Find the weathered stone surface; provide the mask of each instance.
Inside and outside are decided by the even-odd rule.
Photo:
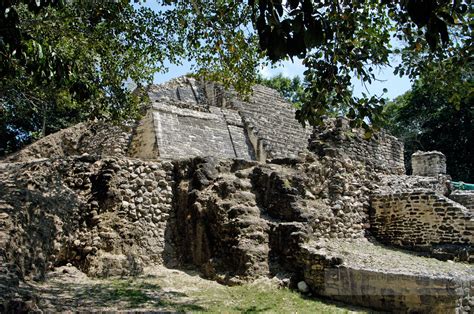
[[[7,157],[4,161],[13,162],[22,162],[34,159],[47,158],[58,158],[66,156],[79,155],[85,155],[84,160],[89,155],[118,156],[126,156],[131,136],[131,132],[132,126],[122,125],[124,126],[118,126],[102,122],[84,122],[63,130],[39,140],[20,151]]]
[[[255,87],[253,94],[248,101],[243,101],[233,93],[225,91],[213,84],[205,84],[190,78],[183,77],[162,85],[148,87],[148,93],[152,102],[153,119],[159,156],[166,158],[178,158],[188,156],[205,156],[210,155],[218,157],[237,158],[264,161],[268,158],[295,157],[307,148],[309,135],[312,130],[302,128],[294,118],[294,109],[276,91],[260,86]]]
[[[472,283],[474,279],[474,270],[470,265],[459,263],[448,263],[403,252],[390,250],[363,240],[355,241],[324,241],[317,243],[310,243],[303,246],[301,255],[304,281],[309,285],[311,292],[341,301],[393,312],[444,313],[468,313],[464,305],[474,300]]]
[[[316,127],[312,135],[310,142],[310,150],[322,156],[333,156],[338,155],[362,162],[366,166],[368,170],[388,174],[404,174],[405,172],[403,153],[403,143],[396,138],[383,131],[375,133],[370,139],[365,139],[363,131],[359,129],[354,129],[349,126],[348,120],[341,118],[336,119],[328,119],[323,127]]]
[[[308,286],[304,281],[299,281],[301,282],[298,282],[297,286],[299,291],[303,293],[307,293],[309,291],[309,287]]]
[[[208,276],[227,283],[234,283],[242,279],[264,275],[268,274],[268,223],[260,217],[260,210],[256,205],[254,194],[249,191],[251,186],[249,179],[238,178],[234,175],[234,171],[249,171],[239,162],[238,166],[230,160],[217,162],[213,159],[196,159],[181,162],[176,167],[188,169],[177,177],[175,230],[174,234],[177,256],[183,263],[196,265]],[[248,169],[254,164],[247,164]],[[183,168],[182,163],[188,163]]]
[[[140,273],[149,266],[163,264],[169,267],[190,267],[199,269],[204,276],[229,284],[235,284],[263,276],[277,276],[297,288],[299,282],[305,282],[310,293],[385,310],[465,313],[472,304],[472,265],[451,261],[462,259],[472,262],[472,215],[470,199],[450,190],[449,176],[403,176],[403,151],[400,141],[382,132],[369,140],[363,139],[361,131],[349,129],[344,119],[329,120],[326,128],[304,129],[293,119],[294,110],[272,90],[258,86],[247,102],[213,84],[204,84],[188,78],[181,78],[170,83],[149,88],[152,109],[133,131],[99,123],[82,124],[46,138],[0,162],[0,293],[0,309],[36,309],[31,296],[17,294],[19,283],[40,280],[54,268],[70,264],[91,276],[128,276]],[[377,241],[425,252],[441,259],[452,259],[444,262],[382,247]],[[311,132],[311,151],[306,150]]]
[[[455,190],[448,196],[450,199],[462,205],[468,209],[472,212],[474,212],[474,191],[469,191]]]
[[[371,199],[371,205],[373,209],[371,216],[371,231],[378,239],[386,243],[435,253],[441,257],[443,252],[446,257],[472,261],[474,251],[471,245],[474,241],[474,217],[473,213],[444,196],[432,192],[421,190],[411,192],[373,195]]]
[[[303,128],[295,119],[295,109],[274,90],[266,87],[257,85],[253,88],[253,93],[248,101],[243,101],[228,93],[223,96],[227,99],[223,105],[233,108],[239,112],[246,128],[253,146],[256,153],[257,160],[262,161],[269,159],[289,157],[298,157],[299,153],[303,152],[307,149],[309,137],[312,131],[311,128]]]
[[[450,177],[446,175],[440,175],[435,177],[404,175],[387,175],[379,175],[376,184],[377,186],[373,193],[379,194],[402,193],[406,193],[415,190],[422,190],[434,192],[440,195],[449,196],[451,192],[451,188],[449,183]]]
[[[131,274],[141,269],[140,265],[151,261],[162,262],[165,257],[165,227],[172,202],[171,193],[167,189],[157,188],[149,192],[143,180],[128,181],[132,174],[144,173],[148,176],[157,179],[165,180],[167,185],[172,185],[171,172],[162,172],[153,169],[158,163],[127,159],[109,158],[83,161],[82,157],[68,157],[68,158],[44,160],[30,163],[3,164],[0,187],[1,201],[8,205],[1,209],[1,215],[8,216],[11,222],[7,231],[10,235],[5,247],[5,253],[7,260],[17,265],[21,276],[26,278],[41,277],[52,267],[69,262],[91,275],[101,276]],[[160,204],[154,208],[150,205],[153,198],[161,199]],[[107,262],[115,267],[106,267]]]
[[[152,113],[157,150],[155,155],[164,158],[176,158],[194,156],[211,156],[232,158],[255,159],[254,150],[249,140],[240,115],[236,110],[214,106],[209,106],[208,101],[199,83],[195,79],[183,77],[162,85],[148,87],[148,93],[152,102]]]
[[[239,156],[236,153],[233,141],[232,134],[229,130],[222,112],[203,112],[190,109],[180,108],[163,104],[156,104],[153,108],[153,115],[155,123],[155,129],[159,154],[162,158],[177,158],[187,156],[244,157],[251,160],[247,147],[239,151]],[[239,135],[238,131],[233,135]],[[244,137],[243,128],[241,132]]]
[[[445,155],[440,152],[436,151],[424,152],[418,151],[411,155],[411,160],[413,175],[426,176],[435,176],[442,175],[446,174],[446,159]]]

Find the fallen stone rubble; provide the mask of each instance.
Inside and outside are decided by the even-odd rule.
[[[254,161],[208,158],[195,158],[173,161],[143,161],[131,158],[84,156],[38,160],[30,162],[2,164],[2,178],[0,188],[2,199],[2,229],[4,269],[10,269],[5,264],[16,267],[15,276],[8,272],[10,282],[41,280],[47,273],[62,265],[71,264],[90,276],[128,276],[142,273],[145,267],[164,264],[170,267],[197,267],[205,276],[226,284],[238,284],[263,276],[285,275],[294,284],[304,279],[313,293],[332,297],[315,278],[331,270],[345,267],[356,272],[359,267],[343,264],[355,260],[332,247],[330,252],[324,249],[327,245],[315,243],[320,239],[328,239],[329,243],[351,240],[371,245],[365,237],[370,231],[369,212],[372,192],[381,187],[373,181],[376,177],[356,162],[329,157],[303,156],[298,159],[276,160],[272,163],[262,164]],[[358,304],[382,308],[387,305],[364,297]],[[388,267],[375,273],[398,277],[398,273]],[[405,276],[416,279],[419,275],[407,265]],[[450,301],[453,307],[469,296],[470,292]],[[402,305],[407,310],[420,304],[405,300]],[[443,276],[447,282],[461,277],[447,272]],[[437,277],[428,272],[424,277],[429,286],[430,280]],[[462,268],[464,264],[448,263],[445,267]],[[384,253],[373,258],[381,261],[388,256]],[[472,278],[472,272],[464,271],[464,279]],[[334,297],[349,303],[352,297]],[[390,302],[399,302],[396,294]],[[429,266],[419,266],[414,270],[425,269]]]
[[[448,174],[435,172],[432,176],[430,166],[441,169],[433,160],[424,163],[422,153],[417,161],[431,176],[407,176],[403,174],[403,145],[395,138],[384,133],[366,141],[359,131],[350,129],[344,120],[330,120],[325,129],[316,129],[309,138],[307,130],[280,127],[273,133],[267,128],[278,121],[278,114],[266,120],[256,105],[275,94],[264,88],[260,89],[247,109],[229,93],[213,94],[220,91],[216,86],[201,86],[195,81],[182,80],[151,90],[156,107],[135,127],[120,127],[98,122],[85,123],[49,136],[0,162],[0,312],[43,311],[29,284],[43,280],[62,267],[73,267],[81,273],[94,278],[145,275],[147,270],[156,267],[197,270],[205,277],[230,286],[265,277],[278,277],[281,283],[308,293],[380,310],[392,310],[400,312],[465,313],[472,311],[474,300],[473,238],[474,226],[471,194],[451,192]],[[227,145],[224,156],[205,156],[185,155],[178,159],[173,152],[211,151],[220,148],[182,147],[174,149],[165,132],[154,134],[164,120],[164,110],[175,103],[177,109],[169,110],[175,128],[183,121],[199,121],[201,116],[217,118],[225,129],[212,134],[228,134],[229,139],[215,137],[212,145]],[[283,144],[287,136],[309,142],[308,149],[294,146],[286,152]],[[198,134],[177,133],[171,136],[187,141]],[[283,121],[292,113],[280,99]],[[182,115],[182,110],[190,111],[190,115]],[[205,146],[204,139],[194,141]],[[246,158],[234,158],[240,154]]]

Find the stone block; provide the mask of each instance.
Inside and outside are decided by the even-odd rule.
[[[430,176],[434,177],[442,174],[446,174],[446,159],[445,155],[440,152],[436,151],[431,151],[427,152],[417,151],[411,156],[411,160],[413,175],[426,176]]]

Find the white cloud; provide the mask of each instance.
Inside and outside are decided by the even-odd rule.
[[[270,65],[261,65],[259,69],[259,73],[264,77],[269,78],[276,75],[281,74],[286,77],[291,77],[298,76],[302,77],[304,72],[305,68],[302,63],[302,59],[295,58],[293,62],[289,60],[278,63],[272,66]]]
[[[270,66],[261,64],[259,67],[259,72],[264,78],[268,78],[272,76],[271,72],[272,70]]]

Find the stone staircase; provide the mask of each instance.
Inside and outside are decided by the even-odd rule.
[[[360,239],[356,241],[330,240],[315,242],[311,242],[303,246],[302,257],[304,264],[304,280],[317,295],[329,297],[335,300],[382,310],[388,310],[399,313],[471,313],[474,306],[474,287],[472,283],[474,279],[474,269],[469,264],[444,262],[432,258],[422,257],[410,252],[385,247],[375,242],[370,242],[364,239]]]
[[[462,205],[472,212],[474,212],[474,191],[467,191],[455,190],[455,191],[451,193],[448,197],[452,200]]]
[[[255,163],[240,160],[228,161],[216,164],[214,159],[204,159],[202,163],[195,164],[190,172],[177,180],[177,187],[174,195],[178,195],[176,206],[176,222],[175,239],[178,259],[185,264],[191,264],[200,268],[206,276],[228,284],[232,284],[255,277],[264,276],[269,273],[268,257],[269,247],[268,231],[269,227],[266,221],[260,217],[261,211],[257,204],[249,177]]]
[[[307,147],[312,128],[303,128],[295,118],[295,109],[274,90],[263,86],[257,85],[254,89],[253,94],[248,101],[231,101],[232,105],[238,110],[241,115],[243,120],[247,127],[255,136],[263,141],[263,146],[268,153],[270,158],[297,157],[300,152],[304,151]]]

